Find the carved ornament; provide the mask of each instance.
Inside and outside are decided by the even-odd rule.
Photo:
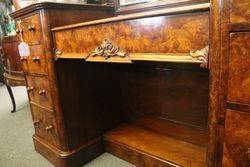
[[[116,45],[115,45],[110,41],[112,40],[106,39],[101,43],[101,45],[97,47],[96,47],[94,51],[90,53],[88,57],[93,57],[100,56],[105,58],[106,60],[112,57],[117,57],[124,58],[129,55],[121,49],[121,48]]]
[[[202,62],[200,65],[201,68],[208,68],[208,64],[209,50],[209,45],[207,45],[207,46],[199,50],[191,51],[190,52],[190,56],[193,58]]]

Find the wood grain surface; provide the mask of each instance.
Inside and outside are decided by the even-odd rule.
[[[186,53],[193,49],[200,49],[204,47],[208,44],[208,35],[209,31],[208,29],[209,25],[208,12],[201,13],[197,13],[172,16],[163,16],[130,20],[92,26],[89,26],[66,30],[58,31],[55,32],[55,42],[56,48],[64,53],[82,53],[87,55],[100,45],[104,39],[109,39],[116,45],[128,53]]]

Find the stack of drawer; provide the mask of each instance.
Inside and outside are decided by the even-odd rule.
[[[228,64],[226,64],[228,75],[227,81],[228,85],[227,92],[227,103],[225,119],[225,131],[224,142],[223,167],[245,167],[250,166],[250,41],[250,0],[232,0],[229,2],[225,1],[224,3],[230,3],[228,11],[229,11],[228,19],[229,23],[227,24],[228,30],[228,39],[226,43],[226,47],[230,49],[226,56],[226,63],[228,59]]]
[[[49,143],[55,146],[59,147],[58,134],[55,121],[55,116],[53,110],[52,100],[48,75],[47,70],[47,63],[45,54],[45,50],[42,33],[41,22],[40,18],[39,13],[35,13],[34,15],[30,15],[25,18],[21,18],[20,23],[21,30],[17,30],[17,32],[22,33],[23,39],[30,47],[30,55],[27,57],[22,57],[21,59],[26,80],[27,84],[27,90],[30,101],[30,103],[35,131],[35,135],[45,140]]]

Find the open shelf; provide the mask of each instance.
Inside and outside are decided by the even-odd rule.
[[[157,165],[160,161],[163,166],[173,166],[198,167],[205,166],[206,154],[206,147],[200,146],[183,141],[175,138],[169,137],[153,131],[144,129],[134,125],[125,124],[120,127],[116,129],[111,131],[104,135],[104,139],[106,144],[106,150],[111,153],[132,163],[138,166],[153,166],[155,161]],[[151,164],[139,164],[142,162]]]

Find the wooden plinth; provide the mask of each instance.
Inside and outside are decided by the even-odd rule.
[[[34,134],[33,139],[36,151],[42,155],[47,159],[57,166],[62,167],[72,167],[81,166],[85,164],[98,156],[104,152],[103,143],[100,137],[85,144],[80,147],[73,150],[66,151],[62,151],[45,142],[44,140],[35,135]]]

